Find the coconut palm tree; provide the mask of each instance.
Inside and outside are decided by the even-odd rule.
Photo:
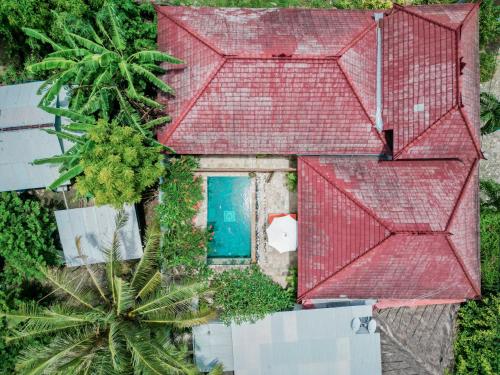
[[[120,248],[119,233],[127,219],[123,211],[116,216],[116,226],[110,246],[104,250],[107,257],[105,268],[100,273],[86,264],[79,272],[47,268],[41,269],[49,283],[54,286],[54,293],[59,297],[50,307],[41,307],[34,304],[24,305],[19,311],[12,313],[2,313],[11,328],[7,341],[20,340],[43,336],[50,339],[47,345],[32,344],[21,355],[16,367],[20,374],[189,374],[197,373],[195,367],[186,360],[187,350],[174,346],[172,338],[174,332],[205,322],[214,315],[208,308],[196,308],[196,302],[202,300],[207,288],[202,284],[176,285],[168,282],[156,268],[156,261],[159,235],[157,230],[149,230],[143,256],[129,277],[120,260]],[[80,240],[76,239],[77,249],[81,253]]]

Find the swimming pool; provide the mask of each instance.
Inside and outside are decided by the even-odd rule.
[[[208,190],[207,225],[212,226],[214,233],[213,239],[209,245],[208,257],[213,258],[248,258],[251,254],[251,188],[250,184],[251,180],[249,177],[208,177],[207,182]]]

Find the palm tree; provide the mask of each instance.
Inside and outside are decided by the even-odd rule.
[[[482,123],[481,132],[482,135],[489,134],[494,132],[500,130],[500,102],[492,93],[483,92],[480,96],[481,112],[480,114]]]
[[[209,308],[195,308],[197,301],[202,299],[208,288],[202,284],[175,285],[166,281],[164,276],[156,269],[156,261],[159,235],[157,230],[148,230],[144,255],[128,278],[120,259],[119,232],[126,222],[126,215],[121,211],[116,218],[116,226],[110,246],[105,251],[107,262],[102,275],[85,263],[84,273],[65,270],[43,268],[42,272],[55,289],[53,293],[66,297],[45,308],[32,304],[24,305],[19,311],[12,313],[2,313],[11,328],[7,341],[28,339],[34,337],[51,337],[48,345],[32,344],[22,353],[16,367],[20,374],[155,374],[197,374],[195,367],[186,361],[187,351],[174,346],[172,339],[173,332],[205,322],[214,315]],[[77,249],[81,253],[80,240],[76,238]]]

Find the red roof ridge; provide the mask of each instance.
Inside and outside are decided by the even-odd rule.
[[[378,131],[374,122],[368,113],[368,112],[363,103],[358,93],[355,88],[353,83],[350,77],[345,70],[342,64],[341,63],[340,59],[336,60],[339,69],[345,78],[349,86],[356,98],[358,102],[363,110],[364,113],[371,125],[372,132],[374,132],[382,143],[382,144],[386,149],[387,145],[387,144],[385,140]]]
[[[222,57],[226,55],[212,44],[205,38],[198,33],[192,29],[185,23],[179,20],[166,12],[162,10],[163,6],[161,6],[154,4],[155,9],[165,17],[166,17],[178,26],[183,29],[204,44]]]
[[[471,178],[479,159],[475,158],[469,170],[466,178],[463,184],[454,206],[450,214],[450,216],[446,224],[445,229],[445,230],[449,232],[449,229],[451,225],[451,223],[460,204],[464,195],[464,193],[471,179]]]
[[[433,19],[420,13],[416,12],[412,10],[407,7],[394,3],[393,5],[393,9],[394,9],[405,12],[412,15],[413,16],[417,17],[441,27],[448,29],[448,30],[456,32],[456,30],[459,28],[455,28],[451,26],[441,22]]]
[[[459,109],[459,106],[456,104],[452,107],[427,128],[421,133],[407,144],[393,156],[393,159],[397,158],[400,155],[406,151],[413,146],[416,142],[420,140],[427,134],[435,127],[445,120],[445,118],[449,115],[455,110]]]
[[[328,281],[340,272],[347,268],[356,261],[370,253],[378,247],[387,240],[392,237],[393,233],[389,233],[389,235],[387,235],[381,240],[376,244],[358,256],[354,258],[349,262],[327,277],[322,280],[312,287],[311,287],[306,291],[299,296],[298,296],[297,300],[300,301],[308,294],[323,284]],[[321,175],[323,177],[326,179],[325,176]]]
[[[460,24],[460,28],[461,27],[469,20],[470,16],[473,12],[475,10],[479,8],[481,3],[481,1],[472,3],[468,3],[474,6],[471,7],[471,9],[464,18]]]
[[[390,227],[390,225],[376,215],[371,209],[367,207],[363,204],[353,195],[347,191],[341,188],[332,180],[328,177],[323,174],[318,168],[306,160],[308,158],[300,156],[300,159],[312,169],[320,176],[331,185],[341,193],[343,194],[357,206],[367,213],[370,216],[392,234],[393,232]]]
[[[351,48],[355,46],[359,40],[360,40],[369,32],[374,28],[376,27],[376,23],[375,22],[369,25],[355,36],[351,41],[338,52],[336,56],[340,57]]]
[[[161,137],[160,142],[165,144],[173,134],[180,124],[191,110],[201,96],[205,91],[212,81],[217,75],[228,59],[224,58],[209,76],[206,81],[199,90],[193,97],[189,103],[185,106],[182,112],[168,128],[166,132]]]
[[[481,295],[481,291],[477,289],[472,280],[472,279],[466,269],[464,264],[462,260],[458,255],[454,245],[453,244],[451,240],[450,242],[449,236],[445,236],[446,241],[449,245],[452,252],[460,266],[464,274],[470,285],[475,292],[477,297]]]
[[[470,137],[473,143],[479,158],[484,160],[484,156],[481,149],[480,145],[477,144],[477,140],[476,139],[473,135],[471,127],[472,125],[469,120],[467,114],[463,111],[462,106],[459,106],[458,109],[466,125],[467,130]]]

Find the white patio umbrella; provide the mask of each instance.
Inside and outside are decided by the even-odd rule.
[[[297,248],[297,221],[289,215],[284,216],[275,218],[269,226],[266,231],[269,245],[271,246],[281,253],[292,251],[295,251]]]

